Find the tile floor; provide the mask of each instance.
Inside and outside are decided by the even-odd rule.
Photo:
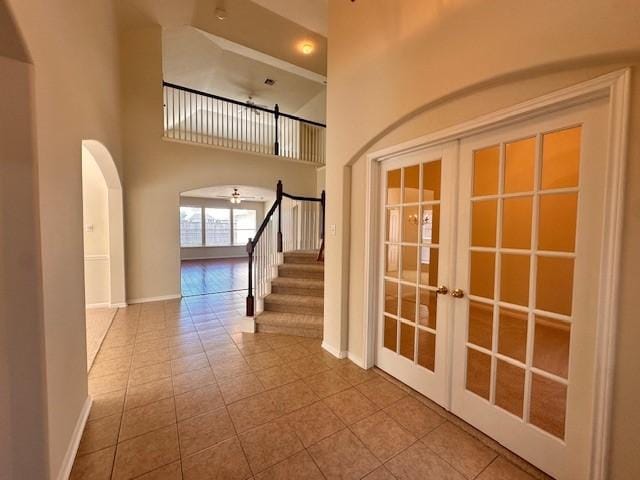
[[[101,344],[110,326],[118,308],[91,308],[86,310],[86,330],[87,352],[87,370],[89,371],[99,350]]]
[[[244,298],[236,293],[138,305],[119,310],[89,375],[89,389],[94,401],[70,479],[229,479],[432,479],[525,480],[541,476],[535,470],[432,404],[428,400],[376,370],[365,371],[346,359],[340,360],[323,351],[319,340],[275,335],[239,333],[239,325]],[[533,474],[524,473],[510,459]]]
[[[183,260],[181,263],[181,280],[182,296],[188,296],[226,292],[240,290],[246,290],[248,281],[248,266],[246,258],[230,258],[228,259],[192,260]]]

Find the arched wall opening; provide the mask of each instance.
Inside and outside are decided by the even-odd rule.
[[[85,304],[86,308],[87,368],[90,368],[118,307],[125,307],[125,293],[124,246],[122,188],[119,176],[112,158],[107,149],[99,141],[85,139],[82,143],[82,179]]]
[[[179,239],[178,252],[181,266],[180,270],[181,292],[182,297],[232,292],[240,296],[244,295],[247,288],[247,259],[246,246],[248,238],[253,238],[265,215],[275,199],[275,191],[260,187],[234,184],[209,186],[180,192],[179,203]],[[241,203],[231,203],[235,191]]]

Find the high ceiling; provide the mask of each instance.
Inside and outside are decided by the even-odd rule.
[[[274,200],[276,195],[274,191],[259,187],[239,185],[222,185],[202,188],[186,191],[179,194],[183,197],[205,198],[224,199],[229,199],[234,189],[237,188],[241,199],[248,201],[266,202],[270,202]]]
[[[247,48],[193,27],[186,26],[163,29],[163,61],[164,77],[166,81],[242,101],[251,100],[257,104],[272,108],[277,103],[283,112],[294,113],[325,89],[325,77]],[[264,84],[267,78],[276,81],[273,85]]]

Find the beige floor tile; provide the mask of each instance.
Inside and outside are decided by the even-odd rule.
[[[385,462],[411,445],[418,439],[407,430],[402,427],[388,415],[382,411],[380,411],[371,416],[364,419],[351,426],[351,430],[356,434],[363,443],[380,461]]]
[[[216,366],[228,363],[239,362],[247,365],[243,355],[240,352],[234,345],[215,346],[214,348],[206,348],[207,346],[205,343],[205,352],[209,361],[212,366]]]
[[[119,438],[120,442],[149,432],[176,423],[175,404],[173,397],[171,397],[163,400],[125,411]]]
[[[177,462],[164,466],[152,471],[137,478],[136,480],[182,480],[182,470],[180,462]]]
[[[302,378],[314,375],[315,374],[329,370],[329,368],[325,362],[317,355],[311,355],[291,362],[288,365]]]
[[[175,359],[189,356],[194,355],[200,353],[204,353],[203,347],[199,340],[187,343],[182,343],[170,346],[170,351],[171,359]]]
[[[318,354],[318,355],[323,362],[328,366],[333,369],[352,363],[349,359],[345,358],[338,358],[332,354],[324,350]]]
[[[427,435],[421,440],[424,444],[454,467],[468,478],[474,478],[496,458],[497,454],[479,441],[458,427],[449,422],[445,422]]]
[[[185,457],[196,453],[229,438],[235,436],[235,429],[225,407],[216,410],[182,421],[178,425],[181,455]]]
[[[194,390],[175,396],[177,417],[179,421],[217,409],[225,406],[224,401],[218,386],[214,385],[210,385],[205,387]]]
[[[240,432],[256,427],[272,420],[278,417],[279,413],[273,400],[269,394],[271,392],[264,392],[238,401],[228,406],[228,410],[237,431]]]
[[[313,403],[320,398],[301,380],[284,385],[268,391],[269,394],[273,400],[277,411],[281,414],[288,413]]]
[[[286,362],[288,362],[312,355],[303,345],[299,344],[294,344],[289,346],[275,350],[273,352]]]
[[[404,397],[407,396],[407,393],[378,375],[378,378],[373,379],[357,385],[355,388],[381,408],[384,408],[390,405]]]
[[[381,466],[376,469],[364,477],[363,480],[394,480],[397,478],[392,474],[391,474],[385,466]]]
[[[171,365],[168,361],[135,369],[131,371],[129,379],[129,385],[132,386],[138,385],[149,382],[171,377]]]
[[[417,437],[422,437],[446,421],[443,417],[417,400],[409,396],[407,396],[386,408],[385,411],[388,414],[401,425]]]
[[[120,390],[98,395],[92,396],[92,405],[88,420],[94,420],[116,414],[120,414],[123,410],[124,406],[125,390]]]
[[[253,371],[261,370],[285,363],[284,360],[273,351],[266,351],[268,352],[259,353],[252,355],[247,355],[245,359]]]
[[[312,376],[304,378],[305,383],[320,397],[323,398],[347,389],[351,387],[350,383],[349,383],[336,373],[333,371],[326,371]]]
[[[134,345],[132,344],[124,346],[114,347],[109,348],[103,344],[94,361],[94,366],[106,361],[108,361],[117,358],[127,357],[131,357],[133,354]]]
[[[327,479],[342,479],[346,480],[359,479],[380,466],[380,462],[364,446],[348,428],[334,434],[309,448],[309,452]]]
[[[105,360],[93,365],[89,373],[89,378],[97,378],[102,376],[111,375],[119,373],[128,372],[131,364],[131,358],[128,356],[124,357],[119,357],[108,360]]]
[[[88,382],[89,392],[92,396],[122,390],[126,387],[128,379],[128,371],[103,376],[96,378],[89,378]]]
[[[341,365],[341,366],[333,370],[347,381],[353,385],[357,385],[364,382],[380,377],[373,369],[365,370],[356,365],[352,363]]]
[[[150,340],[143,341],[138,338],[134,348],[134,354],[138,354],[160,350],[166,349],[169,345],[168,338],[158,338]]]
[[[202,369],[186,372],[173,377],[173,387],[176,395],[208,385],[215,384],[216,382],[210,367],[207,367]]]
[[[168,337],[169,345],[174,346],[187,344],[194,343],[200,343],[200,338],[198,334],[194,328],[194,331],[185,333],[172,334]]]
[[[281,348],[299,343],[305,337],[300,337],[285,335],[280,335],[270,334],[267,338],[267,343],[274,349]]]
[[[306,338],[302,340],[301,339],[300,343],[305,349],[311,353],[321,353],[325,351],[322,347],[322,340],[318,339],[310,338]]]
[[[232,438],[200,452],[194,455],[184,458],[182,462],[184,480],[202,480],[206,479],[227,480],[245,480],[251,477],[251,472],[237,436]]]
[[[333,434],[343,429],[345,425],[323,402],[317,402],[293,412],[283,418],[282,421],[286,422],[293,428],[305,447],[308,447]]]
[[[118,444],[115,461],[113,476],[113,480],[120,480],[133,478],[178,460],[180,456],[178,442],[177,426],[173,425],[125,441]]]
[[[312,480],[323,480],[324,478],[317,466],[307,452],[303,450],[296,454],[264,471],[255,477],[256,480],[293,480],[297,479]]]
[[[386,468],[396,477],[401,480],[464,480],[465,477],[458,472],[450,465],[431,451],[424,444],[417,442],[413,445],[405,450],[385,464]]]
[[[116,445],[118,438],[118,433],[120,429],[121,417],[120,413],[110,416],[87,422],[78,448],[78,454],[80,455],[97,451],[112,446]]]
[[[304,448],[291,426],[285,422],[271,422],[252,430],[250,430],[239,435],[242,446],[254,475],[289,457]]]
[[[265,342],[243,342],[237,344],[237,347],[243,355],[252,355],[272,351],[272,347]]]
[[[137,386],[133,386],[128,388],[125,400],[125,410],[142,406],[146,404],[150,403],[170,397],[174,397],[173,388],[171,379],[162,379]]]
[[[354,388],[350,388],[339,393],[325,398],[323,401],[340,419],[348,425],[352,424],[369,416],[377,411],[378,407],[370,401]]]
[[[76,458],[70,475],[69,480],[109,480],[111,476],[116,447],[111,447],[96,452],[84,455],[80,455]]]
[[[171,361],[171,365],[172,373],[174,376],[191,371],[198,370],[204,368],[209,367],[209,362],[204,352],[196,354],[175,359]]]
[[[171,359],[170,354],[169,347],[164,348],[141,352],[134,352],[133,359],[132,368],[137,369],[145,366],[152,365],[169,361]]]
[[[223,362],[217,362],[213,363],[212,369],[216,378],[220,381],[231,378],[252,373],[252,370],[246,362],[242,359],[239,358],[232,361],[227,360]]]
[[[297,374],[287,365],[278,365],[273,367],[255,372],[255,374],[263,385],[265,389],[271,389],[290,383],[297,381],[299,378]]]
[[[236,401],[256,394],[265,390],[255,374],[248,374],[221,380],[220,380],[218,384],[223,397],[226,404],[230,404]]]
[[[503,457],[497,457],[477,478],[477,480],[533,480],[533,477],[528,474],[508,461]]]

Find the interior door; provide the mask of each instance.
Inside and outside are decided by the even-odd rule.
[[[457,234],[454,316],[451,411],[557,479],[588,479],[593,412],[594,362],[598,285],[603,219],[604,174],[607,154],[607,102],[600,100],[460,141],[460,167]]]
[[[446,288],[438,287],[448,285],[452,269],[452,261],[455,187],[457,144],[453,143],[439,148],[426,150],[385,161],[382,166],[380,239],[379,278],[379,305],[376,364],[382,369],[442,405],[447,405],[449,388],[448,335],[450,297]]]

